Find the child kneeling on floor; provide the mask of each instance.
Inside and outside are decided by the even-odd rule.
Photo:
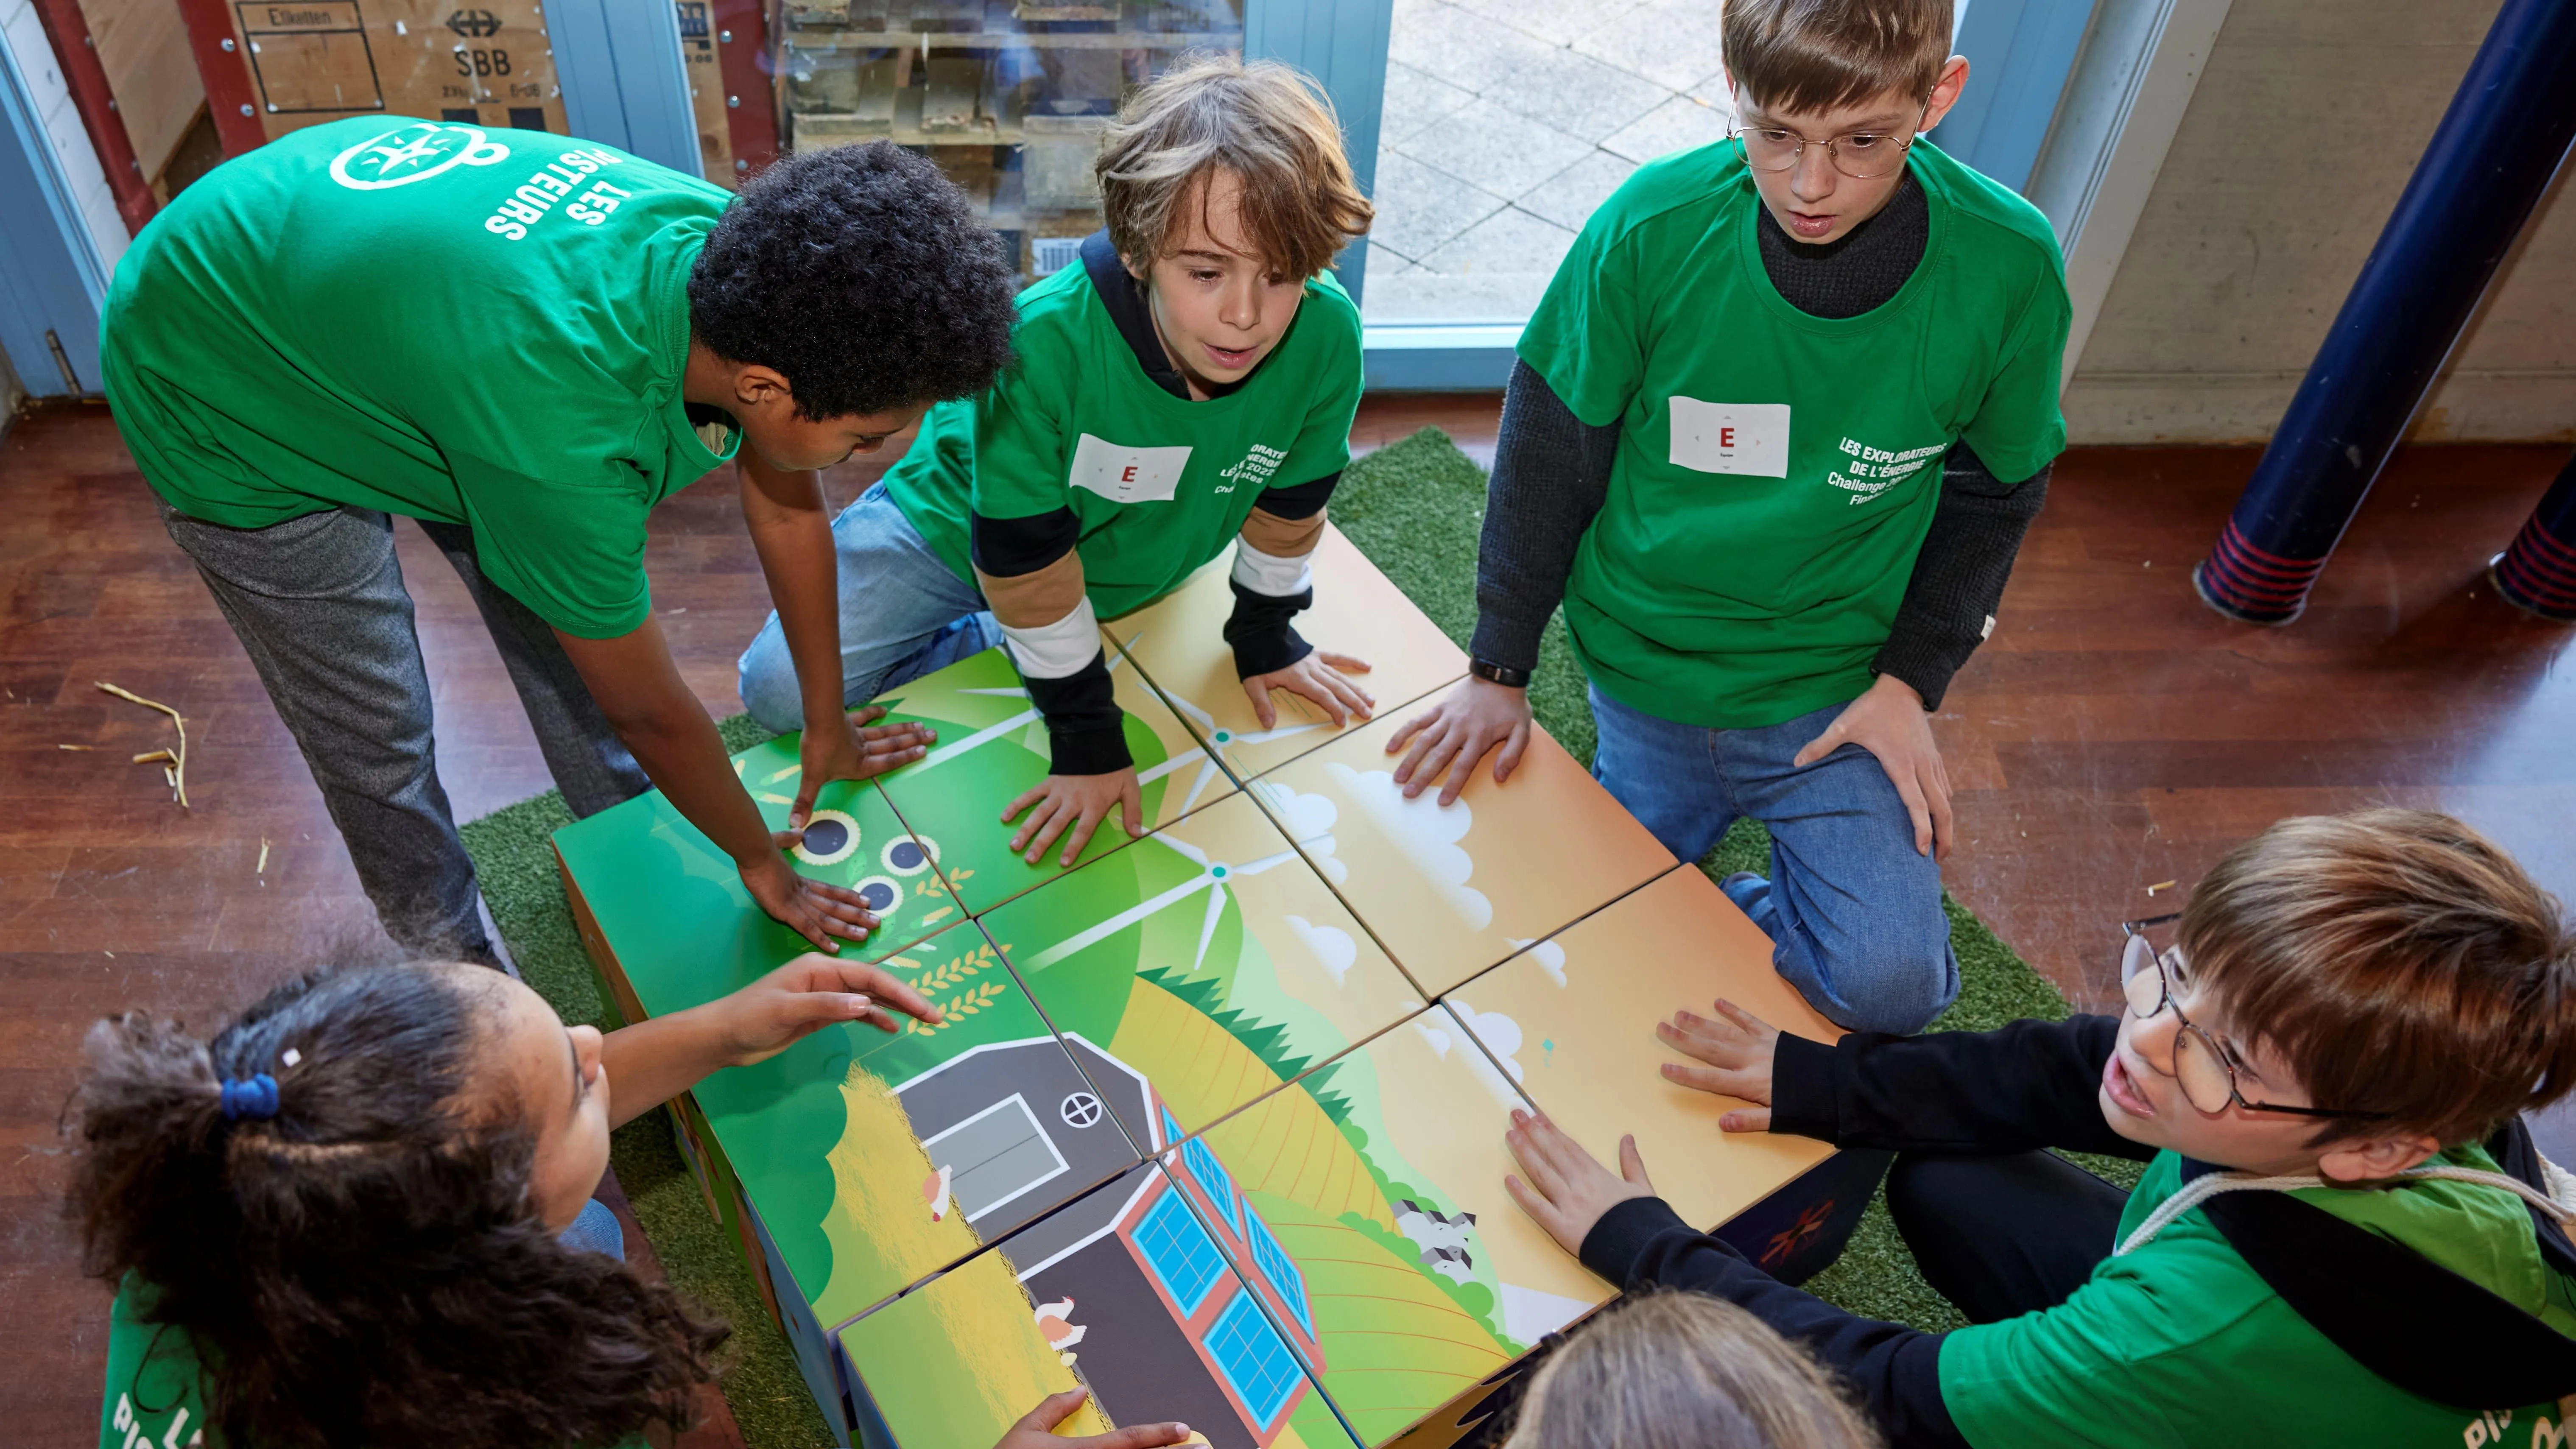
[[[1027,812],[1011,844],[1033,863],[1062,836],[1068,865],[1114,808],[1131,834],[1142,832],[1141,793],[1096,621],[1150,605],[1235,541],[1233,614],[1222,630],[1264,730],[1275,724],[1274,688],[1308,698],[1339,726],[1374,702],[1351,678],[1365,663],[1308,646],[1290,621],[1313,601],[1309,561],[1343,467],[1363,377],[1359,309],[1325,269],[1373,215],[1354,182],[1334,117],[1307,79],[1279,64],[1207,60],[1176,68],[1132,95],[1106,131],[1096,165],[1107,226],[1081,243],[1078,260],[1020,293],[1014,362],[983,396],[933,406],[907,456],[836,519],[844,701],[853,704],[1004,641],[1052,740],[1051,774],[1003,813],[1005,824]],[[794,729],[803,713],[788,640],[775,613],[740,659],[740,692],[751,715],[775,729]]]
[[[1549,1232],[1613,1284],[1688,1287],[1738,1302],[1847,1378],[1890,1441],[1902,1445],[2564,1446],[2563,1397],[2576,1391],[2576,1252],[2566,1233],[2570,1180],[2540,1158],[2520,1117],[2576,1087],[2576,939],[2559,906],[2499,848],[2446,815],[2379,810],[2284,820],[2228,854],[2197,888],[2169,951],[2134,951],[2124,1013],[1918,1037],[1853,1032],[1831,1047],[1784,1035],[1722,1001],[1715,1019],[1685,1013],[1660,1034],[1706,1066],[1666,1065],[1668,1078],[1762,1105],[1725,1114],[1721,1125],[1897,1151],[1886,1200],[1924,1273],[1972,1322],[1946,1335],[1861,1319],[1777,1282],[1657,1200],[1630,1139],[1613,1174],[1547,1120],[1518,1114],[1509,1141],[1529,1177],[1506,1185]],[[2126,1194],[2045,1149],[2093,1152],[2146,1162],[2138,1188]]]
[[[112,1312],[101,1445],[372,1448],[625,1444],[653,1425],[686,1425],[728,1328],[624,1263],[615,1219],[590,1197],[607,1167],[610,1132],[722,1067],[762,1061],[828,1024],[857,1020],[895,1031],[897,1012],[936,1024],[939,1012],[877,968],[809,954],[710,1004],[610,1032],[563,1024],[540,996],[518,981],[474,965],[435,963],[317,972],[279,987],[206,1042],[146,1013],[109,1018],[91,1029],[81,1101],[83,1152],[71,1198],[91,1270],[121,1284]],[[1048,1435],[1081,1401],[1071,1393],[1049,1399],[1004,1439],[1005,1448],[1139,1449],[1181,1442],[1182,1425],[1149,1425],[1078,1442]]]

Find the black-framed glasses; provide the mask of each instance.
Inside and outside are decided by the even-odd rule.
[[[1916,137],[1912,134],[1857,132],[1816,142],[1788,128],[1738,126],[1730,123],[1729,136],[1737,141],[1750,169],[1771,174],[1794,169],[1808,145],[1823,145],[1835,169],[1854,179],[1878,179],[1901,169]],[[1928,101],[1923,114],[1928,118]]]
[[[2145,933],[2147,928],[2179,919],[2178,913],[2119,923],[2124,934],[2122,989],[2128,1011],[2143,1022],[2171,1008],[2179,1025],[2173,1049],[2173,1074],[2187,1102],[2198,1111],[2212,1115],[2225,1111],[2231,1104],[2247,1110],[2334,1119],[2380,1119],[2389,1113],[2254,1102],[2243,1095],[2234,1058],[2219,1040],[2184,1016],[2176,997],[2176,981],[2188,979],[2187,965],[2178,944],[2156,952]]]

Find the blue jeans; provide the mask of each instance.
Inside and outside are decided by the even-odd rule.
[[[881,482],[870,487],[835,519],[832,528],[836,551],[843,702],[852,706],[1002,642],[1002,635],[975,584],[957,577],[894,503]],[[783,733],[804,727],[798,679],[774,611],[739,661],[739,692],[749,713],[765,727]]]
[[[1773,840],[1768,885],[1730,893],[1774,942],[1774,966],[1820,1013],[1849,1028],[1901,1033],[1918,1031],[1954,999],[1961,988],[1936,861],[1915,851],[1913,825],[1902,799],[1874,755],[1851,743],[1803,769],[1790,763],[1840,713],[1837,705],[1768,727],[1726,730],[1674,723],[1627,707],[1593,688],[1589,695],[1600,735],[1594,776],[1683,862],[1697,861],[1740,816],[1763,821]]]
[[[566,1247],[603,1254],[623,1261],[625,1257],[621,1226],[610,1207],[595,1198],[585,1204],[577,1219],[558,1236]]]

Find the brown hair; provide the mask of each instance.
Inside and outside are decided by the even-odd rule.
[[[208,1040],[143,1013],[105,1019],[91,1028],[79,1098],[82,1147],[67,1207],[81,1229],[88,1271],[131,1284],[140,1321],[182,1332],[198,1357],[210,1438],[234,1445],[443,1449],[458,1445],[623,1445],[654,1423],[687,1425],[727,1327],[614,1258],[570,1248],[539,1220],[530,1200],[535,1139],[519,1124],[475,1125],[462,1106],[476,1095],[489,1007],[480,969],[414,964],[317,972],[281,985]],[[231,1118],[221,1084],[268,1073],[274,1082],[269,1116]]]
[[[1184,204],[1207,205],[1209,178],[1222,169],[1242,182],[1238,224],[1260,257],[1285,275],[1308,279],[1324,269],[1347,241],[1366,232],[1374,211],[1356,185],[1330,103],[1311,80],[1279,62],[1197,59],[1174,68],[1134,93],[1105,130],[1097,166],[1110,238],[1120,254],[1142,266],[1169,253]]]
[[[1892,91],[1918,103],[1929,96],[1951,51],[1953,0],[1725,0],[1721,22],[1723,53],[1729,76],[1755,105],[1787,111],[1813,112],[1865,102]]]
[[[1638,1298],[1603,1314],[1543,1361],[1527,1392],[1505,1449],[1874,1449],[1879,1438],[1813,1361],[1741,1307],[1690,1292],[1663,1292]]]
[[[2377,808],[2352,814],[2286,818],[2228,853],[2197,887],[2179,926],[2179,941],[2192,981],[2219,996],[2240,1032],[2266,1042],[2285,1059],[2317,1105],[2385,1115],[2328,1123],[2316,1144],[2392,1130],[2430,1134],[2447,1146],[2482,1136],[2511,1114],[2555,1100],[2576,1085],[2576,942],[2558,903],[2497,846],[2449,815]]]

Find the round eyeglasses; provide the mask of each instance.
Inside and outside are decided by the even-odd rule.
[[[1759,172],[1776,173],[1794,169],[1809,145],[1823,145],[1834,168],[1853,179],[1879,179],[1902,168],[1916,136],[1909,134],[1857,132],[1815,142],[1795,131],[1776,127],[1742,127],[1730,125],[1729,136],[1736,140],[1749,168]]]
[[[2380,1119],[2388,1113],[2265,1103],[2247,1099],[2241,1091],[2236,1063],[2222,1043],[2183,1014],[2177,999],[2177,982],[2187,981],[2187,966],[2178,944],[2157,953],[2145,934],[2145,928],[2179,919],[2176,914],[2120,923],[2125,936],[2122,969],[2122,989],[2128,1011],[2139,1020],[2150,1020],[2171,1007],[2178,1027],[2173,1048],[2172,1073],[2188,1104],[2202,1113],[2215,1115],[2234,1105],[2246,1110],[2335,1119]]]

